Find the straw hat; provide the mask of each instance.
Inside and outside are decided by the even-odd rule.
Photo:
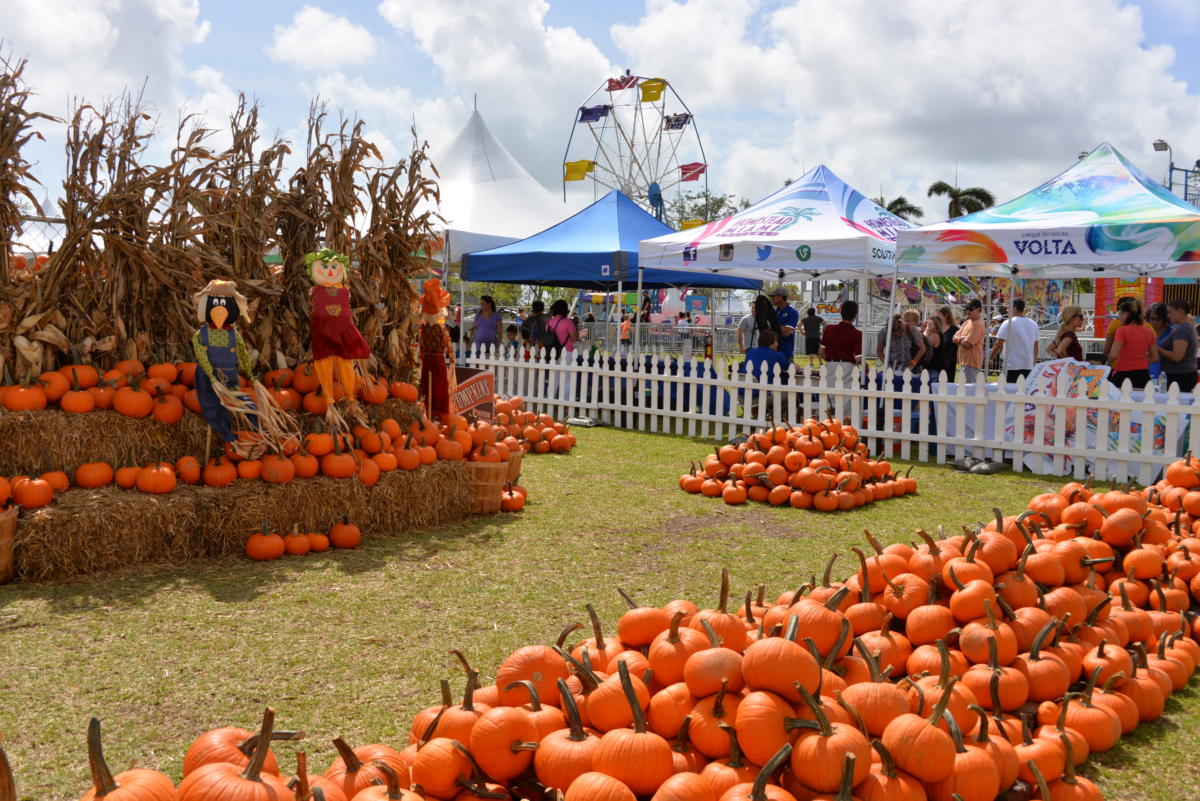
[[[238,307],[239,319],[248,323],[250,319],[246,297],[238,292],[234,281],[224,280],[212,280],[198,292],[194,294],[192,299],[196,306],[198,322],[202,323],[206,322],[206,299],[211,296],[220,297],[233,297]]]

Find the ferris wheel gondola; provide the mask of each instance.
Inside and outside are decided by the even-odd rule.
[[[601,187],[618,190],[648,209],[660,220],[665,216],[666,194],[684,184],[703,181],[703,193],[708,194],[707,169],[702,142],[694,115],[667,79],[636,76],[627,70],[624,75],[607,79],[576,110],[564,157],[563,173],[564,199],[568,182],[590,179],[597,194]]]

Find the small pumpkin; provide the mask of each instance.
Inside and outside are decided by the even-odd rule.
[[[329,540],[332,546],[338,548],[354,548],[361,544],[362,534],[358,526],[349,522],[348,516],[343,516],[342,521],[333,525],[329,533]]]
[[[93,717],[89,722],[87,744],[89,766],[91,770],[93,785],[80,801],[95,801],[102,798],[108,801],[175,801],[179,797],[172,781],[164,774],[155,770],[133,769],[113,776],[105,761],[102,750],[100,721]]]

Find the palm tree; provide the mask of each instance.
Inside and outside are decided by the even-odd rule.
[[[948,211],[948,218],[952,219],[986,209],[995,205],[995,198],[990,192],[980,187],[960,188],[943,181],[937,181],[928,188],[928,197],[944,196],[949,198]]]
[[[896,216],[909,221],[923,218],[923,210],[919,207],[911,203],[905,196],[901,195],[889,201],[885,201],[883,196],[874,199],[875,203],[883,208],[890,213]]]

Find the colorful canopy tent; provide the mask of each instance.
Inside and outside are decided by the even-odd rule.
[[[521,239],[557,223],[568,214],[569,208],[532,177],[490,131],[479,112],[475,109],[460,133],[435,160],[440,176],[440,214],[446,221],[448,250],[445,254],[447,263],[456,262],[465,253],[494,247]]]
[[[948,221],[899,232],[896,251],[898,271],[1031,278],[1114,277],[1135,275],[1200,275],[1200,209],[1191,206],[1148,177],[1108,143],[1103,143],[1067,170],[1024,195],[995,207]]]
[[[657,220],[620,191],[613,190],[596,202],[560,223],[523,240],[484,251],[467,253],[463,258],[463,280],[473,281],[532,284],[602,290],[615,289],[619,283],[632,284],[638,277],[639,241],[671,232],[669,227]],[[760,289],[762,280],[713,272],[647,269],[642,279],[642,286],[653,288],[676,286],[742,289]]]
[[[844,279],[892,274],[895,232],[912,227],[908,222],[884,210],[822,165],[747,209],[720,220],[644,241],[639,246],[640,263],[648,270],[710,270],[717,273],[750,278],[774,277],[781,281],[813,279]]]

